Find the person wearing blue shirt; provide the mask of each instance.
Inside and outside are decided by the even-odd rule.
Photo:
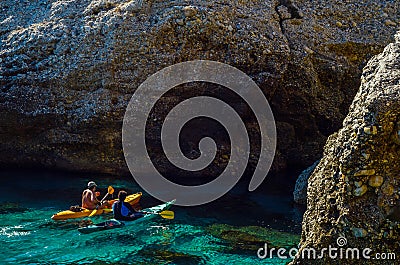
[[[121,221],[132,221],[137,219],[143,216],[143,213],[135,211],[131,205],[129,203],[125,202],[125,198],[127,197],[127,192],[125,191],[120,191],[118,195],[118,201],[115,202],[112,207],[114,216],[114,219]]]

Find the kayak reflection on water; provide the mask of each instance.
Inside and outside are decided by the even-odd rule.
[[[137,219],[141,217],[143,217],[143,213],[139,212],[136,211],[129,203],[125,202],[125,200],[127,196],[127,192],[122,190],[118,193],[118,201],[115,202],[112,207],[114,215],[114,219],[121,221],[132,221]]]

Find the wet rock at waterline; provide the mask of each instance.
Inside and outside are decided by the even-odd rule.
[[[350,112],[344,121],[343,128],[329,137],[324,149],[324,156],[312,174],[309,179],[307,209],[303,221],[301,249],[313,247],[317,249],[321,249],[329,245],[336,246],[336,239],[341,236],[347,238],[347,247],[363,249],[372,248],[371,256],[378,252],[393,253],[399,253],[400,227],[399,209],[400,201],[400,145],[396,139],[399,134],[400,110],[400,35],[397,35],[396,42],[388,45],[381,54],[372,58],[364,69],[359,90],[350,108]],[[340,260],[327,259],[313,260],[296,259],[301,264],[341,264]],[[364,264],[359,260],[346,260],[346,264]],[[378,264],[393,264],[393,261],[384,261]]]
[[[390,41],[399,22],[399,1],[352,1],[326,0],[315,3],[308,1],[206,1],[152,1],[100,0],[67,1],[61,0],[14,1],[0,1],[0,118],[0,165],[37,165],[54,168],[114,173],[127,173],[121,146],[121,127],[125,108],[133,92],[148,76],[165,67],[179,62],[197,59],[207,59],[227,63],[249,74],[263,91],[271,105],[277,122],[278,149],[273,169],[277,171],[289,167],[301,167],[312,164],[320,155],[327,136],[339,128],[358,87],[361,68],[370,57],[380,52]],[[167,96],[150,118],[160,126],[162,113],[183,99],[212,89],[205,86],[183,86]],[[245,104],[232,94],[218,92],[242,114],[253,134],[257,134],[257,126]],[[160,145],[149,147],[161,172],[172,168],[161,154]],[[216,167],[202,173],[211,175],[226,165],[227,141],[222,136],[222,155],[217,158]],[[149,130],[149,139],[159,139],[159,130]],[[250,165],[255,166],[257,155],[252,155]],[[254,141],[252,149],[257,150],[260,142]],[[183,151],[190,156],[191,147]],[[193,128],[188,134],[195,133],[199,129]]]

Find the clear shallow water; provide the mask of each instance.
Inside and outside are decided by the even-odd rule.
[[[0,252],[0,264],[213,264],[286,264],[288,260],[271,259],[261,260],[256,255],[257,248],[263,246],[263,240],[273,241],[278,237],[285,239],[292,246],[297,244],[295,235],[300,234],[301,210],[294,208],[291,202],[290,193],[286,194],[265,190],[253,193],[245,193],[245,188],[240,185],[227,195],[212,203],[198,207],[173,207],[176,216],[174,220],[156,218],[133,227],[118,229],[86,235],[80,234],[77,230],[82,220],[78,219],[60,222],[51,221],[50,217],[54,213],[79,203],[81,191],[89,178],[95,179],[105,195],[105,189],[110,183],[116,190],[123,188],[133,192],[141,190],[130,178],[118,179],[107,177],[93,177],[85,178],[81,175],[52,172],[17,171],[0,172],[3,185],[0,185],[0,240],[6,247],[7,251]],[[146,194],[141,199],[141,207],[149,207],[159,203]],[[91,219],[95,224],[111,216],[98,216]],[[257,235],[251,234],[250,226],[255,226],[261,231]],[[286,233],[281,234],[269,233],[269,228]],[[5,202],[18,204],[11,208]]]

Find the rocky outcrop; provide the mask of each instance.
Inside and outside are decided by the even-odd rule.
[[[127,172],[121,148],[121,128],[124,111],[131,96],[140,83],[158,70],[178,62],[196,59],[206,59],[224,62],[236,67],[250,75],[261,88],[272,106],[278,127],[278,151],[274,166],[274,170],[310,164],[320,156],[326,137],[339,128],[359,85],[360,69],[371,56],[380,52],[391,39],[398,21],[399,1],[355,1],[323,0],[316,4],[311,1],[270,0],[266,1],[222,1],[88,0],[77,1],[61,0],[11,1],[0,1],[0,150],[0,164],[4,166],[14,164],[27,166],[31,165],[113,173]],[[170,108],[170,104],[203,90],[183,87],[168,96],[163,103],[160,112]],[[256,127],[244,104],[234,96],[226,93],[224,99],[240,109],[250,129]],[[159,162],[162,168],[168,170],[168,163]],[[157,134],[150,132],[150,138],[157,139]],[[260,148],[256,140],[252,149]],[[155,121],[160,119],[155,111]]]
[[[374,257],[374,253],[399,253],[400,227],[400,88],[400,35],[398,35],[395,43],[388,45],[380,55],[374,57],[364,69],[359,90],[351,106],[349,114],[344,121],[343,128],[329,137],[324,149],[324,156],[309,179],[307,209],[304,216],[302,232],[301,249],[313,247],[320,250],[329,245],[337,248],[336,239],[344,236],[347,240],[346,247],[363,249],[368,248],[373,249],[369,256]],[[326,258],[318,260],[307,260],[300,258],[295,260],[301,264],[341,264],[343,260]],[[363,264],[365,260],[346,260],[346,264]],[[394,264],[392,260],[382,261],[378,264]]]
[[[312,165],[303,171],[299,176],[296,181],[295,186],[293,193],[293,198],[296,203],[306,205],[307,201],[307,194],[308,180],[310,176],[313,172],[319,162],[319,160]]]

